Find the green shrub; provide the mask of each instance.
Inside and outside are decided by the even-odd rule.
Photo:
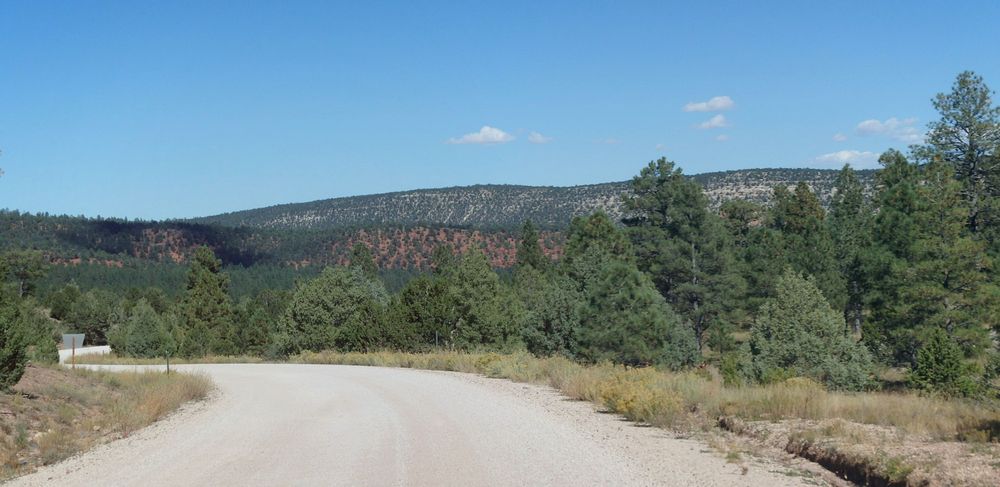
[[[19,381],[24,371],[25,366],[28,359],[26,342],[17,322],[6,317],[0,316],[0,390],[7,390]]]
[[[18,301],[9,291],[0,287],[0,390],[7,390],[19,381],[23,373],[27,360],[27,350],[28,342],[21,323]]]
[[[962,348],[943,330],[939,328],[933,328],[928,334],[924,343],[917,352],[915,365],[909,376],[909,381],[912,387],[926,391],[952,396],[974,396],[981,390],[974,377],[974,372],[971,366],[964,363]]]
[[[765,302],[753,327],[750,340],[753,374],[758,381],[765,383],[775,382],[798,376],[813,378],[833,389],[862,390],[871,385],[872,362],[870,352],[847,336],[843,315],[831,308],[811,277],[806,278],[788,269],[777,283],[776,296]]]

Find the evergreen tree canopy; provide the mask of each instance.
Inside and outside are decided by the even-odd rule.
[[[610,261],[603,267],[599,276],[586,291],[586,304],[581,313],[581,321],[574,341],[579,345],[577,355],[584,360],[594,362],[607,360],[630,365],[661,365],[675,369],[694,364],[699,357],[697,345],[692,329],[682,324],[680,318],[670,307],[659,293],[647,275],[638,270],[632,262]]]
[[[743,297],[745,283],[739,273],[731,239],[719,217],[709,211],[706,198],[700,184],[684,176],[674,163],[663,158],[649,163],[632,181],[632,194],[625,196],[625,208],[629,216],[624,221],[631,239],[639,268],[650,275],[658,290],[693,329],[700,345],[704,331],[715,321],[721,319],[738,307],[737,301]]]
[[[196,249],[187,275],[186,290],[182,306],[184,321],[184,339],[180,349],[183,356],[201,356],[208,353],[223,354],[231,354],[235,352],[233,340],[232,306],[228,292],[229,278],[222,270],[222,263],[207,246]]]
[[[6,391],[17,383],[23,374],[28,359],[27,354],[28,341],[20,322],[20,315],[19,303],[15,296],[7,290],[5,286],[0,286],[0,391]]]
[[[282,336],[280,345],[284,353],[296,353],[304,350],[317,351],[332,349],[351,351],[371,350],[379,345],[380,329],[389,300],[388,295],[380,282],[368,278],[360,268],[333,267],[325,269],[318,277],[302,285],[296,290],[286,311],[279,324],[279,330]]]
[[[732,199],[724,202],[720,207],[719,213],[722,218],[726,228],[732,237],[738,252],[744,252],[750,245],[750,240],[753,229],[761,227],[767,210],[761,205],[750,201],[736,199]]]
[[[32,297],[30,297],[21,301],[18,312],[18,321],[16,325],[21,331],[22,337],[27,347],[27,357],[30,363],[56,364],[59,359],[56,336],[56,328],[53,321],[48,317],[40,303]]]
[[[17,250],[7,252],[0,256],[0,269],[10,278],[16,283],[19,298],[34,293],[35,281],[44,276],[48,268],[47,260],[42,252],[37,250]]]
[[[410,280],[400,292],[397,304],[400,311],[393,316],[400,321],[399,325],[409,327],[419,344],[427,346],[452,346],[452,326],[457,322],[455,306],[452,301],[448,281],[442,277],[422,275]]]
[[[534,354],[544,356],[555,355],[572,356],[577,347],[575,341],[575,330],[580,321],[580,315],[585,305],[582,294],[574,281],[561,272],[542,272],[529,265],[516,270],[514,281],[516,292],[525,311],[522,335],[526,348]]]
[[[453,271],[458,263],[458,259],[455,254],[453,248],[449,245],[440,245],[435,247],[432,256],[431,262],[433,274],[442,275]]]
[[[864,315],[863,310],[869,287],[864,261],[868,253],[872,237],[872,209],[865,199],[862,187],[854,171],[849,165],[845,165],[837,179],[831,203],[831,209],[827,220],[839,271],[845,282],[846,302],[844,309],[845,318],[855,334],[860,334]]]
[[[800,182],[791,194],[783,187],[776,187],[774,204],[772,208],[771,227],[779,232],[786,265],[790,265],[794,270],[814,276],[828,302],[838,309],[843,309],[845,301],[845,291],[844,280],[838,270],[833,241],[825,221],[825,212],[819,200],[807,184]]]
[[[271,335],[276,331],[271,321],[273,316],[266,308],[266,303],[260,299],[252,299],[244,297],[234,308],[235,347],[238,354],[264,355],[269,349]]]
[[[545,270],[549,263],[548,258],[544,254],[539,239],[539,234],[531,220],[526,220],[521,229],[520,241],[516,251],[517,266],[530,266],[539,270]]]
[[[963,353],[960,346],[942,329],[936,328],[929,333],[917,354],[914,366],[909,376],[909,380],[912,387],[930,392],[935,392],[951,396],[967,396],[975,394],[978,388],[970,369],[963,361]]]
[[[166,322],[145,299],[140,299],[132,308],[126,321],[118,326],[110,333],[109,340],[115,352],[121,355],[147,358],[162,357],[174,355],[176,348],[176,344]]]
[[[71,330],[85,334],[88,343],[96,345],[103,345],[107,343],[107,333],[118,317],[116,310],[120,300],[112,293],[101,289],[92,289],[82,294],[72,304],[65,318]]]
[[[931,328],[943,328],[960,343],[967,354],[976,355],[988,346],[988,327],[996,322],[997,291],[987,278],[992,264],[985,251],[985,244],[967,233],[967,209],[959,185],[952,176],[952,169],[938,158],[922,166],[908,161],[899,152],[889,151],[881,159],[885,167],[880,174],[879,210],[875,225],[873,250],[867,264],[869,275],[875,276],[871,301],[871,336],[865,339],[878,354],[900,364],[914,364],[922,336]]]
[[[814,277],[806,277],[788,268],[777,283],[776,295],[763,304],[752,329],[749,347],[755,379],[762,382],[770,382],[797,376],[809,377],[836,389],[861,390],[869,385],[872,368],[871,357],[866,349],[846,335],[843,314],[831,308],[816,285]]]
[[[964,71],[957,76],[951,92],[938,94],[932,102],[942,118],[929,124],[927,145],[917,150],[924,160],[938,156],[953,167],[956,178],[961,185],[961,193],[966,203],[968,227],[973,234],[984,234],[988,240],[995,242],[1000,233],[996,228],[1000,214],[1000,147],[1000,106],[993,106],[992,97],[993,93],[980,76],[970,71]]]
[[[597,212],[587,217],[577,217],[573,219],[568,230],[561,264],[564,271],[581,286],[585,286],[600,273],[603,262],[618,261],[634,263],[635,259],[631,245],[627,238],[603,212]]]
[[[378,276],[378,267],[370,248],[366,245],[359,242],[352,247],[350,259],[351,266],[357,267],[370,279],[376,279]]]
[[[74,282],[70,282],[51,293],[47,296],[46,302],[50,310],[50,316],[55,319],[64,320],[68,317],[73,306],[81,296],[81,290]]]
[[[479,250],[472,250],[462,255],[457,266],[447,277],[449,285],[449,292],[454,307],[456,320],[450,333],[456,346],[462,349],[491,348],[496,349],[508,349],[517,344],[520,338],[519,320],[517,318],[518,309],[514,309],[516,301],[508,289],[502,285],[499,278],[490,266],[484,253]]]

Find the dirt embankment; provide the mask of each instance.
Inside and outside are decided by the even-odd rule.
[[[41,466],[53,464],[96,445],[126,436],[173,411],[184,402],[205,397],[211,387],[210,381],[204,377],[159,374],[107,374],[79,369],[75,371],[52,367],[29,366],[19,382],[10,393],[0,393],[0,480],[31,471]]]

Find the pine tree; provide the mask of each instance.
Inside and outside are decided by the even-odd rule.
[[[835,183],[828,223],[839,270],[845,281],[846,286],[846,303],[844,309],[845,319],[855,335],[860,335],[864,316],[864,304],[867,298],[868,285],[864,262],[872,236],[872,210],[865,200],[863,188],[854,171],[849,165],[845,165],[839,174]]]
[[[433,251],[431,261],[432,272],[436,275],[445,275],[453,271],[458,263],[458,259],[455,254],[454,249],[448,244],[436,246]]]
[[[963,354],[960,346],[942,329],[936,328],[929,333],[916,356],[915,364],[908,378],[911,387],[930,392],[936,392],[951,396],[967,396],[974,395],[978,388],[970,369],[963,361]]]
[[[30,296],[20,303],[18,315],[18,324],[27,347],[27,357],[30,363],[38,363],[51,364],[58,363],[59,357],[56,343],[54,322],[45,314],[39,302]]]
[[[845,284],[837,266],[833,241],[825,222],[825,213],[819,200],[807,184],[799,182],[792,194],[780,186],[775,191],[775,202],[771,213],[771,226],[779,232],[785,262],[795,270],[815,277],[825,297],[834,307],[843,309],[845,301]]]
[[[891,150],[881,157],[884,168],[879,175],[878,213],[874,231],[874,245],[866,263],[869,275],[874,276],[870,306],[872,310],[870,331],[872,336],[865,339],[877,354],[898,364],[914,364],[922,336],[934,328],[943,328],[960,343],[967,354],[975,355],[987,346],[986,332],[989,325],[996,322],[997,290],[987,279],[992,264],[985,252],[984,244],[967,233],[967,210],[959,185],[951,176],[952,170],[938,158],[922,166],[910,162],[900,153]]]
[[[586,291],[586,304],[581,313],[581,321],[574,338],[577,348],[577,356],[586,361],[594,362],[607,360],[630,365],[661,365],[675,369],[694,364],[698,360],[699,353],[693,330],[683,325],[680,318],[670,307],[659,293],[647,275],[638,270],[633,263],[612,260],[605,262],[599,276]]]
[[[46,259],[43,253],[37,250],[19,250],[8,252],[0,256],[0,268],[17,283],[18,296],[22,298],[30,294],[34,294],[35,288],[35,282],[46,274],[48,267]]]
[[[229,276],[222,271],[222,263],[209,248],[204,246],[196,249],[187,277],[186,292],[182,305],[185,322],[184,331],[184,342],[181,347],[181,353],[185,356],[202,356],[208,353],[223,354],[234,354],[235,350],[233,337],[232,308],[228,292]]]
[[[253,355],[262,355],[267,351],[270,344],[270,337],[273,331],[268,314],[263,305],[256,300],[252,300],[244,297],[234,308],[234,315],[236,347],[237,353]]]
[[[470,349],[481,347],[496,349],[508,349],[516,345],[520,338],[519,320],[515,319],[519,310],[514,308],[518,303],[510,291],[502,285],[499,278],[490,266],[484,253],[477,249],[468,252],[461,256],[458,264],[448,277],[449,291],[455,312],[455,322],[450,333],[456,346],[463,349]]]
[[[964,71],[958,75],[950,93],[939,93],[932,102],[942,118],[930,124],[927,136],[927,145],[918,149],[917,154],[924,160],[932,159],[936,155],[941,157],[954,168],[956,178],[961,185],[961,192],[967,207],[967,225],[972,233],[994,243],[1000,234],[996,227],[1000,216],[1000,107],[993,106],[992,97],[993,93],[980,76],[970,71]]]
[[[576,217],[572,220],[568,229],[564,253],[564,263],[572,267],[574,260],[588,254],[603,256],[620,260],[634,261],[633,249],[628,239],[615,225],[605,213],[598,211],[589,216],[581,217]],[[591,249],[595,250],[591,254]]]
[[[883,168],[876,174],[878,190],[875,198],[877,210],[873,232],[873,244],[865,256],[865,273],[872,278],[868,304],[871,314],[863,335],[864,342],[883,363],[909,363],[916,346],[908,330],[909,325],[897,318],[895,303],[900,302],[900,290],[904,283],[902,277],[906,267],[914,259],[913,244],[917,238],[917,227],[915,219],[918,203],[917,189],[920,183],[916,165],[910,164],[904,155],[895,150],[888,150],[880,156],[879,161]]]
[[[397,312],[393,313],[394,319],[399,320],[399,326],[410,329],[416,342],[410,347],[435,348],[452,346],[452,326],[457,320],[447,279],[439,276],[420,275],[408,282],[400,292],[396,304]]]
[[[516,251],[517,266],[530,266],[538,270],[543,271],[547,269],[549,263],[548,258],[544,254],[539,239],[539,235],[531,220],[526,220],[523,225],[521,230],[520,241]]]
[[[596,213],[588,217],[576,217],[570,227],[560,271],[570,280],[567,291],[578,293],[567,295],[565,299],[582,300],[578,313],[580,323],[573,333],[572,339],[562,341],[573,348],[572,353],[581,359],[590,361],[609,360],[632,364],[659,364],[675,367],[691,364],[697,360],[699,352],[692,328],[684,325],[659,293],[649,277],[637,268],[629,239],[602,213]]]
[[[649,163],[631,182],[631,194],[626,196],[624,202],[629,217],[624,220],[633,244],[639,269],[650,274],[657,288],[674,310],[680,313],[692,328],[700,347],[704,332],[716,321],[728,321],[727,315],[738,307],[737,303],[742,297],[745,283],[739,273],[732,243],[722,221],[708,209],[707,200],[699,183],[685,177],[673,163],[662,158]]]
[[[904,271],[901,280],[904,284],[897,305],[898,318],[916,329],[931,327],[944,329],[961,343],[966,354],[977,356],[989,346],[988,327],[995,323],[1000,302],[996,301],[996,290],[987,280],[987,274],[992,265],[982,241],[974,239],[966,233],[965,218],[968,213],[960,192],[960,185],[952,176],[952,169],[936,158],[922,168],[922,184],[919,189],[921,206],[915,216],[915,223],[920,231],[913,245],[913,259]]]
[[[749,201],[737,199],[723,201],[719,212],[727,230],[731,236],[738,254],[742,255],[750,245],[751,235],[755,229],[761,227],[767,210],[759,204]]]
[[[79,287],[73,282],[70,282],[48,296],[46,302],[50,310],[50,316],[55,319],[60,320],[64,320],[68,317],[73,306],[82,294]]]
[[[378,267],[370,248],[366,245],[359,242],[352,247],[350,259],[351,266],[357,267],[370,279],[377,279],[378,275]]]
[[[751,310],[757,310],[764,301],[774,296],[776,280],[788,265],[784,243],[781,232],[769,225],[753,227],[748,236],[748,244],[743,253],[743,266],[745,279],[747,283],[747,300],[744,306]]]

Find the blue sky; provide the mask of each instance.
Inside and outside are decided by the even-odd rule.
[[[690,173],[754,167],[839,167],[846,161],[870,168],[878,152],[919,140],[928,121],[936,118],[929,98],[949,88],[957,72],[971,68],[1000,88],[1000,2],[867,1],[851,2],[660,2],[61,2],[0,2],[0,184],[0,207],[29,211],[142,218],[188,217],[276,204],[348,195],[480,183],[570,185],[628,179],[650,160],[665,154]]]

